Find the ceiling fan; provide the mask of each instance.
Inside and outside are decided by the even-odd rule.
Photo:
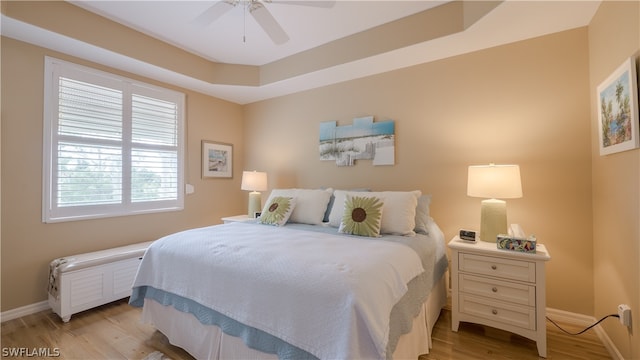
[[[206,10],[195,19],[196,23],[203,26],[207,26],[215,21],[223,15],[237,6],[241,6],[252,16],[274,43],[279,45],[288,41],[289,37],[268,9],[266,5],[271,3],[278,4],[297,5],[310,6],[324,8],[329,8],[333,6],[336,1],[294,1],[260,0],[222,0],[217,2]]]

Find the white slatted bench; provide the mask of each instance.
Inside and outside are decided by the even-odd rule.
[[[152,242],[152,241],[81,254],[55,259],[50,263],[48,301],[54,312],[59,315],[64,322],[68,322],[73,314],[117,300],[127,297],[131,295],[133,281],[143,254]]]

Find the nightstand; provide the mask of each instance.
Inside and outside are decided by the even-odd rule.
[[[452,266],[452,330],[457,333],[460,321],[481,324],[508,331],[536,341],[539,356],[547,358],[546,330],[545,264],[551,257],[543,244],[536,244],[536,253],[526,253],[497,249],[496,243],[479,241],[475,242],[463,241],[457,236],[447,244],[451,250]]]
[[[221,220],[226,224],[234,222],[254,222],[257,220],[254,218],[247,217],[249,216],[245,214],[241,215],[239,215],[227,217],[223,217]]]

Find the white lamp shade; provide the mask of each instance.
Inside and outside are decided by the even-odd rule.
[[[468,171],[467,196],[486,198],[482,201],[481,212],[481,224],[480,239],[484,241],[495,242],[498,234],[505,234],[507,231],[507,219],[506,202],[498,199],[517,198],[522,197],[522,191],[520,175],[520,170],[518,165],[501,165],[489,164],[491,165],[469,166]]]
[[[267,172],[247,171],[243,171],[241,187],[242,190],[253,191],[263,191],[267,190]]]
[[[520,174],[520,170],[518,165],[499,165],[491,164],[489,165],[469,166],[468,170],[467,195],[475,197],[499,199],[518,198],[522,197],[522,190]]]

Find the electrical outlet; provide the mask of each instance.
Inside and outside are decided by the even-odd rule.
[[[628,327],[631,326],[631,310],[629,306],[625,304],[621,304],[619,305],[618,306],[618,313],[621,324]]]

